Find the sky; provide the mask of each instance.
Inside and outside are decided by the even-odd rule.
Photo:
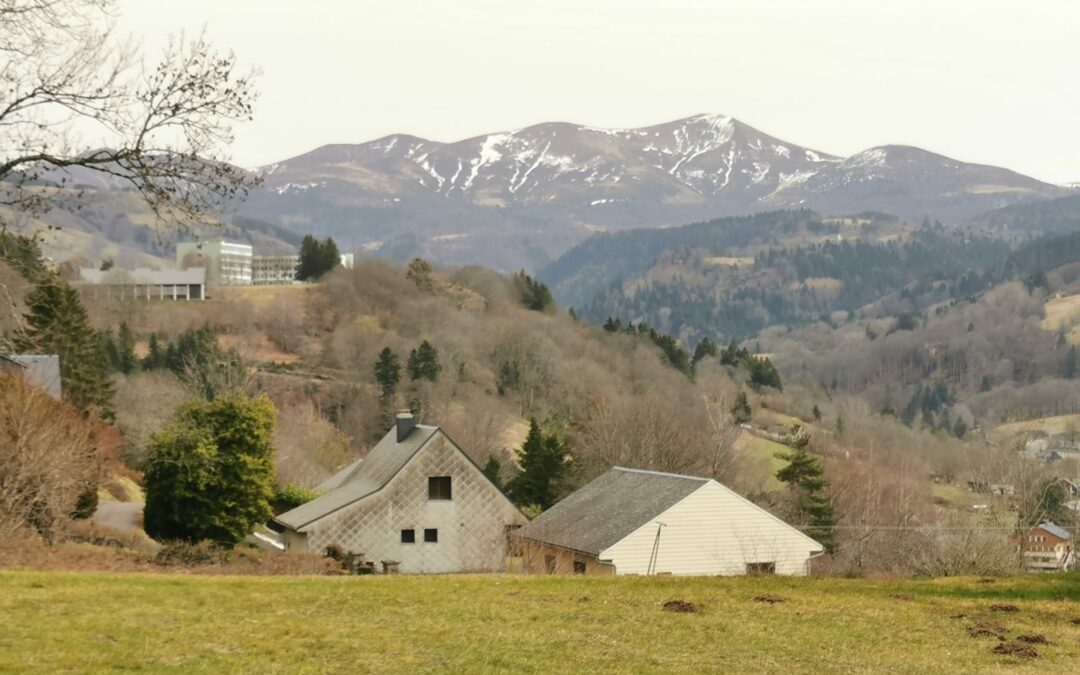
[[[329,143],[359,143],[399,131],[445,142],[552,120],[619,128],[656,124],[704,112],[728,114],[785,141],[844,156],[882,144],[912,144],[962,160],[1005,166],[1050,182],[1080,182],[1080,3],[1075,0],[811,0],[303,0],[120,0],[119,31],[132,34],[153,55],[173,33],[203,31],[220,48],[233,50],[241,62],[261,69],[256,120],[237,129],[231,156],[236,163],[252,168],[285,159]]]

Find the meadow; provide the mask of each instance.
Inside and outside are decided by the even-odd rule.
[[[419,577],[219,577],[149,574],[107,574],[12,571],[0,573],[0,672],[313,672],[786,672],[1074,672],[1080,661],[1080,574],[989,579],[879,580],[820,578],[529,577],[508,575]]]

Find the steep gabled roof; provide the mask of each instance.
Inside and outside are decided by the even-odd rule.
[[[401,443],[397,442],[396,430],[392,429],[369,453],[366,458],[346,467],[318,487],[330,492],[274,518],[275,522],[297,531],[302,531],[310,524],[348,505],[358,501],[382,489],[439,430],[436,426],[417,425]]]
[[[1044,522],[1037,527],[1042,529],[1060,539],[1065,540],[1069,540],[1071,537],[1070,533],[1059,526],[1052,522]]]
[[[615,467],[570,495],[516,532],[517,536],[594,555],[598,555],[708,483],[709,479],[672,474]]]

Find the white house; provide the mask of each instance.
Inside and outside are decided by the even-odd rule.
[[[331,545],[379,564],[386,563],[404,573],[443,573],[505,570],[509,530],[525,523],[527,519],[476,465],[439,427],[416,424],[411,414],[398,414],[396,425],[365,458],[349,466],[319,486],[324,495],[274,518],[286,550],[322,553]]]
[[[572,494],[516,532],[526,570],[541,573],[719,575],[764,574],[806,575],[812,558],[823,552],[823,545],[712,479],[615,467]]]

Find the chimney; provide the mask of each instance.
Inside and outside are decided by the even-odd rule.
[[[406,410],[402,410],[397,413],[396,418],[396,435],[397,443],[402,443],[416,426],[416,419],[410,411]]]

